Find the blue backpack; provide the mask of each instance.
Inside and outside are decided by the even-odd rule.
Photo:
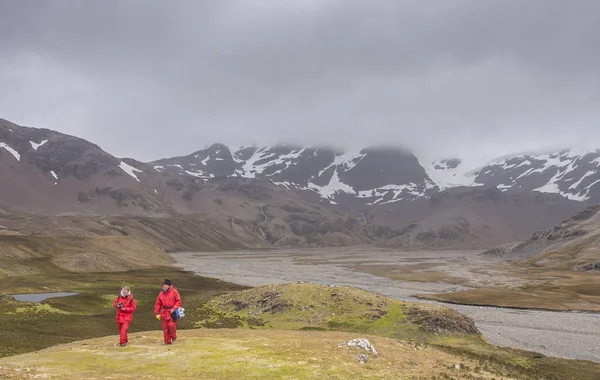
[[[172,320],[176,321],[184,317],[185,315],[185,310],[183,307],[179,307],[179,308],[172,312],[171,311],[171,316]]]

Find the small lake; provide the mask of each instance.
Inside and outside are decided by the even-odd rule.
[[[8,294],[16,300],[26,302],[40,302],[44,300],[49,298],[70,296],[79,294],[80,293],[64,292],[56,292],[52,293],[43,293],[21,294]]]

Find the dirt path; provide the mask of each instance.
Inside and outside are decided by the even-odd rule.
[[[468,289],[460,285],[437,282],[412,282],[395,280],[365,272],[349,269],[357,265],[373,265],[377,266],[396,265],[401,262],[411,265],[433,261],[437,264],[449,262],[448,268],[456,267],[457,271],[464,271],[464,267],[480,260],[474,252],[392,252],[385,250],[378,251],[371,248],[346,248],[322,250],[286,250],[266,252],[181,252],[172,254],[179,266],[200,275],[249,286],[258,286],[276,283],[292,283],[303,281],[321,284],[330,284],[354,286],[404,300],[415,300],[412,294],[456,291]],[[489,343],[537,352],[550,356],[575,359],[591,360],[600,363],[600,314],[509,309],[460,305],[444,304],[474,319],[479,329]],[[458,265],[457,260],[468,264]]]

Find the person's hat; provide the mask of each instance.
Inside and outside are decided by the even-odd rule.
[[[172,284],[171,280],[167,279],[165,279],[163,284],[165,284],[171,286]]]

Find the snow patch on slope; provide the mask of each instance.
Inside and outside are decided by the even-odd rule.
[[[376,197],[378,198],[366,205],[381,205],[396,202],[407,199],[406,197],[402,196],[403,194],[412,195],[408,199],[415,199],[415,197],[420,197],[424,196],[423,192],[419,191],[418,185],[414,183],[410,183],[405,185],[398,185],[390,184],[377,188],[369,190],[359,191],[357,196],[360,198],[366,198]],[[384,199],[389,193],[393,193],[391,199],[384,201]]]
[[[255,178],[257,173],[258,174],[262,173],[270,163],[267,163],[263,165],[255,165],[255,163],[261,160],[272,157],[276,154],[268,152],[269,147],[264,147],[256,150],[250,158],[246,161],[242,167],[242,172],[239,174],[243,177],[248,178]]]
[[[44,144],[48,142],[48,140],[44,140],[39,143],[39,144],[34,142],[30,140],[31,141],[29,141],[33,149],[37,151],[39,147],[43,146]]]
[[[553,152],[537,154],[526,154],[511,156],[506,156],[495,160],[486,165],[481,173],[483,176],[497,170],[500,173],[511,173],[520,167],[533,166],[521,173],[515,173],[516,178],[510,177],[507,183],[496,186],[500,189],[505,190],[517,185],[517,181],[532,175],[546,175],[549,173],[553,173],[551,178],[543,185],[531,190],[547,193],[554,193],[559,194],[571,200],[584,201],[589,199],[588,193],[591,185],[575,193],[584,179],[599,172],[596,170],[590,170],[576,181],[567,176],[577,169],[579,164],[586,164],[589,162],[600,166],[600,157],[590,161],[584,160],[584,157],[589,154],[598,154],[599,150],[593,150],[565,150],[557,152]],[[575,182],[569,186],[567,191],[560,189],[561,185],[564,186],[564,179],[566,178]]]
[[[209,176],[205,175],[202,171],[198,171],[194,172],[187,170],[185,170],[185,173],[191,176],[204,179],[209,178]]]
[[[336,168],[328,184],[324,186],[318,186],[310,182],[307,187],[316,191],[323,197],[328,199],[334,195],[339,192],[343,192],[353,194],[355,194],[355,190],[350,186],[342,182],[339,178],[338,173]]]
[[[590,170],[584,175],[576,182],[572,184],[569,188],[570,190],[573,189],[577,188],[583,181],[586,177],[590,176],[597,173],[597,171],[595,170]]]
[[[366,155],[355,151],[349,151],[339,155],[336,155],[333,161],[330,165],[319,171],[318,176],[319,178],[325,172],[331,168],[335,168],[328,184],[324,186],[319,186],[311,182],[308,183],[308,188],[319,193],[322,197],[327,199],[334,203],[331,198],[336,194],[341,192],[356,195],[357,193],[354,188],[340,180],[338,172],[339,170],[348,171],[355,167]]]
[[[355,167],[365,155],[355,151],[351,151],[335,156],[334,161],[330,165],[319,171],[318,178],[325,172],[332,167],[336,167],[336,172],[338,167],[341,167],[344,171],[348,171]]]
[[[18,161],[20,161],[21,156],[20,155],[17,151],[12,148],[7,144],[2,142],[0,142],[0,148],[4,148],[5,149],[13,155],[17,160]]]
[[[431,165],[424,167],[429,178],[442,190],[453,187],[466,186],[475,186],[475,178],[478,173],[478,170],[473,170],[465,169],[462,162],[459,162],[456,167],[452,167],[449,165],[447,160],[436,160],[431,163]]]
[[[263,172],[267,168],[273,165],[280,165],[285,164],[285,167],[268,175],[271,176],[282,172],[290,167],[292,163],[292,160],[299,158],[302,153],[307,149],[302,147],[302,149],[294,150],[290,153],[286,155],[282,155],[278,158],[267,163],[263,165],[265,167],[259,172]]]
[[[52,170],[51,169],[50,173],[54,178],[56,181],[55,180],[54,185],[57,185],[58,181],[57,183],[58,178],[57,174]]]
[[[136,179],[136,181],[140,182],[140,181],[135,174],[134,171],[141,172],[143,171],[141,170],[140,170],[122,161],[121,161],[119,165],[120,168],[129,175],[135,179]]]
[[[246,146],[240,145],[242,146],[237,146],[229,148],[231,156],[234,162],[242,164],[243,163],[245,161],[237,157],[237,154],[242,150],[246,148]]]

